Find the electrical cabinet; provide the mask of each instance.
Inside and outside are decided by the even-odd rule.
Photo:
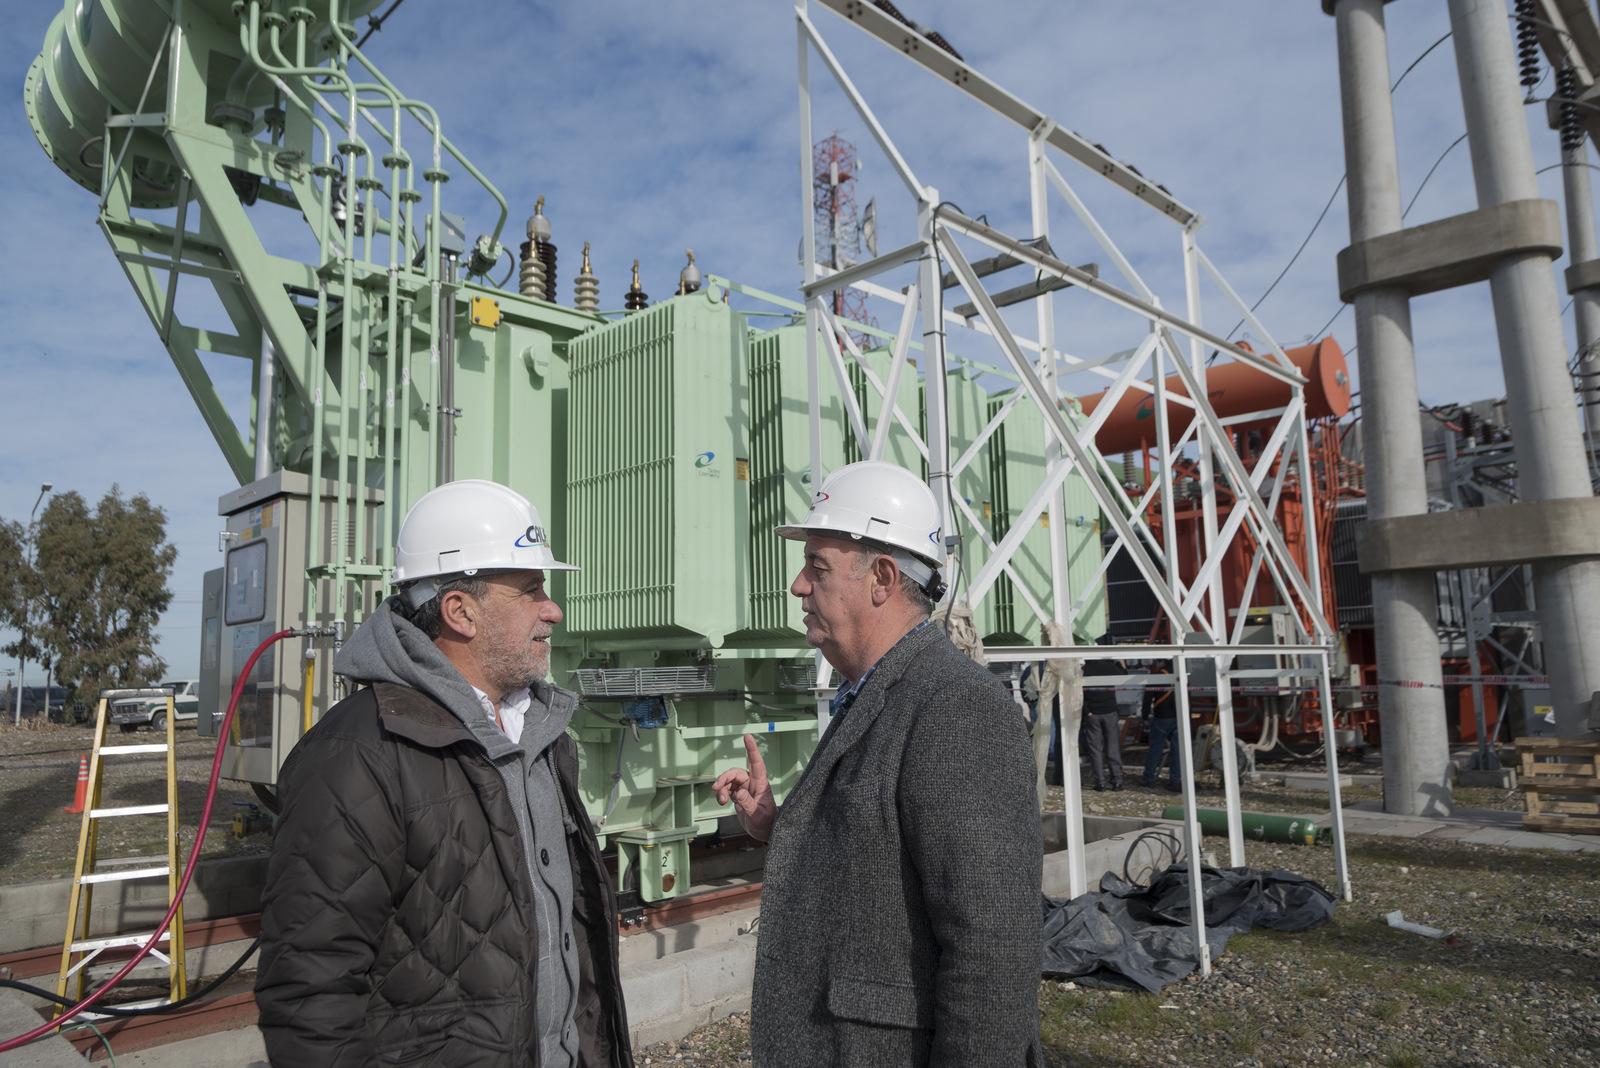
[[[224,516],[223,567],[207,574],[203,595],[200,734],[214,735],[249,658],[263,640],[281,629],[316,627],[335,635],[312,639],[296,636],[275,643],[259,657],[246,679],[222,768],[225,777],[266,784],[276,783],[279,767],[308,725],[344,696],[331,668],[341,600],[358,620],[368,614],[385,592],[379,579],[345,580],[342,590],[331,582],[319,583],[316,603],[308,605],[306,572],[310,510],[310,479],[293,471],[278,471],[219,498],[219,515]],[[361,565],[377,559],[377,547],[387,534],[381,491],[368,489],[359,505],[350,493],[340,514],[337,483],[323,479],[320,521],[321,560],[335,559],[335,546],[351,564]],[[314,661],[308,693],[306,660]],[[362,522],[356,523],[357,506],[365,510]]]

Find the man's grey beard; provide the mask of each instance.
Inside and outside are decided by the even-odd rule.
[[[523,645],[504,628],[493,613],[485,613],[478,626],[478,641],[483,645],[479,657],[479,666],[486,681],[500,689],[502,695],[512,693],[528,688],[545,677],[548,671],[548,646],[536,647],[538,651]]]

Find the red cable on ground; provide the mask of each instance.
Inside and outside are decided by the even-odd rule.
[[[151,937],[115,976],[83,1000],[54,1019],[22,1035],[0,1042],[0,1052],[6,1052],[33,1041],[58,1028],[99,1000],[125,978],[150,952],[172,921],[187,889],[199,858],[211,815],[229,732],[244,686],[258,658],[272,643],[297,634],[295,630],[284,630],[273,634],[260,643],[247,661],[235,685],[225,717],[218,731],[218,742],[206,798],[192,851],[171,906]]]

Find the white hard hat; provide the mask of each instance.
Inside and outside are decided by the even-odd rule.
[[[536,507],[515,490],[491,481],[470,479],[450,482],[421,496],[406,515],[398,534],[393,582],[408,585],[407,595],[414,608],[423,605],[437,593],[436,578],[483,571],[548,570],[576,571],[578,567],[555,560]]]
[[[901,466],[884,461],[862,461],[842,467],[828,475],[816,491],[808,514],[802,523],[775,527],[778,536],[800,542],[813,533],[857,540],[868,539],[900,551],[893,553],[902,570],[926,589],[945,560],[939,507],[931,489],[921,479]]]

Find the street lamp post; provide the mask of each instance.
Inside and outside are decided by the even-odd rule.
[[[28,638],[28,627],[31,604],[31,597],[23,602],[23,625],[19,649],[14,726],[20,726],[26,645]],[[43,498],[52,489],[52,483],[46,481],[41,487],[39,495],[31,512],[27,535],[27,563],[30,568],[33,564],[34,536],[34,521]],[[48,714],[48,675],[45,696],[45,709]]]

